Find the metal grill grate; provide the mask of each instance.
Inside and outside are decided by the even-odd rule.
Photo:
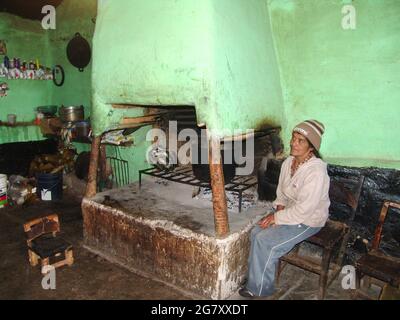
[[[107,157],[107,161],[108,161],[112,169],[112,181],[119,187],[129,184],[130,181],[129,176],[129,164],[127,160],[122,159],[122,157],[120,151],[118,147],[116,147],[115,150],[115,156],[113,157]]]
[[[141,187],[142,181],[142,174],[144,174],[156,177],[167,180],[190,185],[200,187],[211,189],[210,183],[199,181],[193,174],[191,166],[180,166],[173,171],[169,171],[161,170],[157,167],[153,167],[148,169],[139,170],[139,187]],[[241,212],[242,206],[242,195],[244,191],[256,185],[257,185],[257,178],[253,176],[235,176],[230,182],[225,185],[225,190],[238,193],[239,199],[239,212]]]

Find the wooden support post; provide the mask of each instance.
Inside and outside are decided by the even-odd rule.
[[[222,237],[226,236],[229,232],[229,226],[227,208],[227,203],[226,199],[224,178],[223,171],[223,165],[221,160],[221,156],[220,139],[211,136],[209,139],[209,159],[210,173],[212,193],[214,216],[215,227],[216,237]]]
[[[100,191],[103,191],[107,178],[106,159],[106,146],[103,144],[101,144],[100,147],[99,157],[99,161],[98,168],[99,166],[98,175],[98,184],[100,187]]]
[[[97,175],[99,155],[101,140],[101,136],[95,136],[92,142],[89,168],[88,177],[88,181],[85,194],[86,197],[92,197],[96,194],[97,190]]]

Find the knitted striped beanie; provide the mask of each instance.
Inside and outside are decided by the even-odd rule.
[[[293,130],[293,132],[297,132],[301,134],[307,138],[311,143],[316,150],[319,151],[321,143],[321,139],[325,129],[324,125],[320,122],[316,120],[307,120],[303,122],[298,124]]]

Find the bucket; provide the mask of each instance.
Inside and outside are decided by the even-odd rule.
[[[7,176],[4,174],[0,174],[0,208],[6,207],[8,203],[7,194]]]
[[[62,199],[63,185],[63,173],[42,173],[36,175],[37,181],[37,193],[38,197],[45,201],[49,201],[60,200]]]

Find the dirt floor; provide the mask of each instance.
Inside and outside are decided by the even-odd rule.
[[[33,204],[0,209],[0,299],[94,299],[173,300],[192,299],[192,297],[157,281],[137,275],[119,266],[109,262],[84,249],[82,245],[82,218],[80,204],[80,200],[75,197],[64,195],[64,200],[56,202],[45,202],[41,201]],[[73,244],[75,262],[71,267],[66,266],[56,269],[56,290],[44,290],[41,285],[42,279],[39,266],[31,267],[28,260],[25,237],[23,230],[23,223],[31,219],[51,213],[59,213],[60,219],[62,236]],[[318,277],[293,267],[287,267],[282,275],[280,292],[275,299],[286,300],[310,300],[317,299]],[[327,299],[350,299],[349,291],[342,289],[340,279],[337,279],[328,290]],[[241,299],[237,292],[229,299]]]
[[[137,275],[119,266],[110,263],[89,252],[82,247],[82,218],[79,199],[65,196],[63,200],[58,202],[40,202],[33,205],[2,209],[0,213],[0,261],[0,299],[174,299],[187,299],[187,297],[165,285]],[[41,285],[42,277],[39,266],[31,267],[28,260],[24,232],[22,227],[23,223],[33,218],[52,213],[59,213],[62,236],[73,244],[75,262],[71,267],[66,266],[56,269],[56,290],[44,290]]]

